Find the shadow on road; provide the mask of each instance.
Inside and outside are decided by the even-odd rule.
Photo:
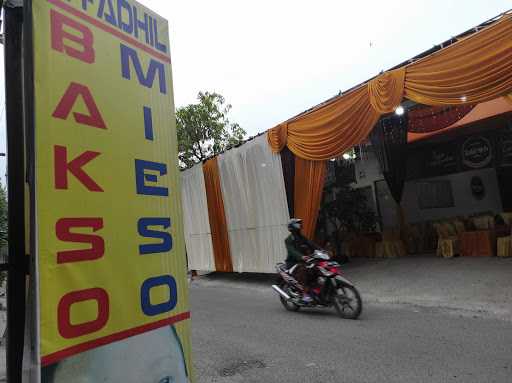
[[[217,272],[213,272],[201,276],[200,279],[204,281],[218,282],[233,283],[240,283],[256,285],[267,285],[269,286],[276,282],[277,274],[251,273],[233,273]]]

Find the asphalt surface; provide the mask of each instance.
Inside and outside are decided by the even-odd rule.
[[[361,318],[356,321],[338,319],[333,310],[305,310],[295,314],[285,311],[272,291],[260,283],[251,285],[240,283],[225,284],[221,282],[206,284],[196,281],[191,285],[192,335],[196,379],[199,383],[214,382],[224,383],[243,382],[266,383],[305,382],[370,383],[455,382],[474,383],[493,382],[512,383],[512,320],[475,311],[444,308],[425,307],[409,304],[366,302]]]

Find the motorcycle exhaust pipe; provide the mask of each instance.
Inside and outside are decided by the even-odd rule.
[[[284,298],[287,300],[290,300],[291,298],[290,296],[279,287],[276,285],[272,285],[272,288],[279,294]]]

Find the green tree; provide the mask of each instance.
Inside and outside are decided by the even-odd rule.
[[[218,154],[228,148],[237,145],[242,142],[246,133],[237,123],[230,122],[227,116],[231,109],[231,105],[226,103],[224,97],[218,93],[199,92],[198,97],[198,103],[185,106],[177,109],[176,114],[177,125],[178,147],[180,166],[183,168],[189,167],[213,155]]]

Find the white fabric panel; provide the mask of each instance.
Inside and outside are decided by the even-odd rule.
[[[203,170],[201,164],[181,172],[181,180],[182,202],[185,238],[188,260],[188,266],[189,270],[215,271],[215,267],[209,219],[205,185]]]
[[[262,135],[236,148],[232,149],[221,155],[218,159],[224,203],[234,271],[241,272],[275,272],[275,264],[284,260],[286,251],[284,241],[287,235],[287,224],[289,216],[280,155],[272,153],[268,144],[266,135]]]

